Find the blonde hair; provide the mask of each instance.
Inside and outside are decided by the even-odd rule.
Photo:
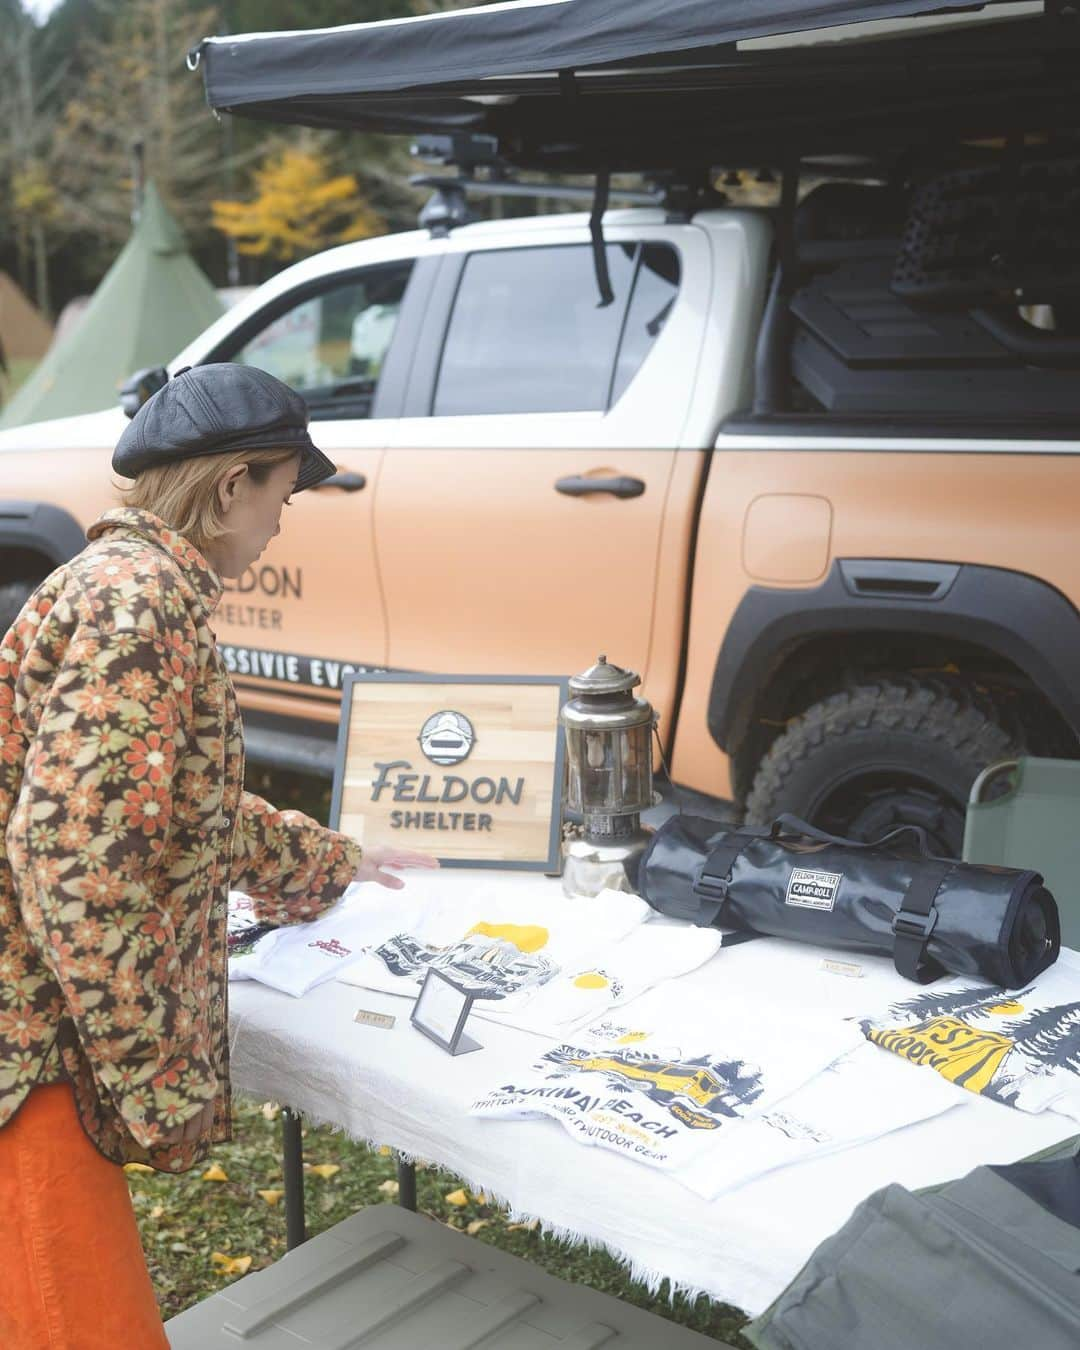
[[[244,450],[187,458],[142,470],[131,485],[119,487],[124,506],[149,511],[201,551],[227,532],[221,514],[217,485],[225,474],[237,465],[246,465],[254,482],[260,485],[265,483],[275,467],[296,457],[300,452],[287,448],[264,450]]]

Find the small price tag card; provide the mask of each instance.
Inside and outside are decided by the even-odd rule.
[[[464,1054],[482,1048],[478,1042],[464,1035],[464,1027],[477,995],[468,991],[441,972],[429,967],[410,1018],[413,1025],[426,1036],[452,1055]]]

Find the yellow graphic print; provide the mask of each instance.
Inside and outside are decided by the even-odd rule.
[[[619,1045],[626,1045],[638,1043],[648,1038],[649,1033],[641,1031],[633,1031],[627,1033],[618,1039],[615,1043]]]
[[[985,1009],[986,1013],[998,1015],[1014,1015],[1024,1012],[1024,1005],[1014,1000],[1005,1000]]]
[[[942,1016],[908,1028],[870,1030],[869,1037],[872,1042],[914,1063],[932,1067],[949,1080],[975,1093],[984,1092],[1015,1043],[1012,1039],[994,1032],[981,1030],[957,1018]]]
[[[575,987],[590,990],[605,989],[609,987],[609,980],[602,973],[593,971],[580,974],[574,981]]]
[[[546,946],[549,939],[549,930],[539,925],[495,924],[481,921],[474,925],[465,936],[477,935],[504,940],[510,943],[523,953],[534,953]]]
[[[613,1073],[629,1080],[647,1083],[662,1091],[687,1097],[704,1108],[723,1092],[724,1086],[704,1066],[648,1061],[637,1064],[601,1056],[585,1058],[572,1058],[567,1062],[586,1071]],[[709,1125],[715,1129],[715,1121]]]

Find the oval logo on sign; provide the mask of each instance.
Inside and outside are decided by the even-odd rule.
[[[467,758],[476,740],[474,729],[467,717],[457,711],[443,710],[429,716],[421,728],[419,742],[424,755],[433,763],[443,766],[456,765]]]

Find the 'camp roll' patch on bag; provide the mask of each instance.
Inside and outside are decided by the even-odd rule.
[[[846,949],[891,953],[901,975],[924,984],[948,972],[985,978],[1010,989],[1025,984],[1056,961],[1061,944],[1057,905],[1038,872],[940,859],[930,855],[922,830],[905,826],[870,844],[830,835],[792,816],[780,816],[768,831],[724,829],[712,820],[683,815],[670,818],[656,833],[640,862],[636,880],[640,895],[659,912],[704,926],[728,927]]]

